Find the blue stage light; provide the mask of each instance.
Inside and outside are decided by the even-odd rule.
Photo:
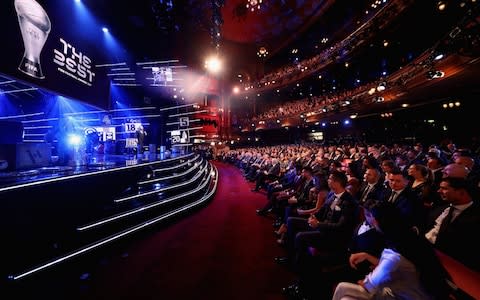
[[[72,134],[68,136],[68,143],[71,145],[76,146],[80,145],[81,141],[81,137],[78,135]]]

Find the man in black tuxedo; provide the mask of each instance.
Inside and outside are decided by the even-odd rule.
[[[289,261],[297,265],[301,259],[308,255],[308,247],[312,246],[318,249],[335,252],[338,251],[344,251],[348,248],[348,244],[355,226],[358,221],[358,206],[352,195],[346,192],[345,188],[347,184],[347,176],[342,171],[332,171],[328,179],[328,184],[331,190],[324,204],[317,213],[313,214],[307,219],[299,217],[290,217],[287,221],[287,245],[288,257],[276,257],[275,262],[282,263]]]
[[[458,178],[449,177],[441,179],[440,186],[438,191],[442,199],[447,204],[434,211],[425,236],[436,248],[467,266],[480,272],[480,257],[479,259],[480,247],[474,240],[480,230],[480,204],[472,198],[472,188],[470,183],[464,178]]]
[[[284,294],[295,296],[305,296],[309,299],[330,299],[332,296],[332,286],[341,281],[356,282],[364,277],[371,271],[372,265],[366,262],[354,269],[349,265],[349,258],[352,253],[366,252],[376,257],[380,257],[380,255],[385,246],[385,242],[381,233],[379,232],[364,219],[356,226],[347,251],[343,251],[344,257],[335,255],[334,257],[320,253],[312,253],[312,257],[304,260],[298,270],[298,282],[283,289]],[[381,203],[379,200],[370,199],[361,205],[365,209],[369,210]],[[322,284],[317,284],[322,281]]]
[[[383,183],[384,182],[381,171],[377,168],[367,168],[364,174],[364,183],[363,183],[359,193],[360,195],[359,200],[360,205],[364,203],[369,199],[374,199],[378,200],[382,198],[385,192],[385,187]]]
[[[140,124],[137,128],[135,133],[137,140],[137,154],[139,154],[143,153],[144,141],[147,134],[147,133],[144,128],[143,125]]]
[[[265,184],[266,180],[276,180],[280,174],[280,163],[278,159],[274,157],[271,161],[272,163],[268,169],[262,170],[257,174],[256,181],[256,185],[254,189],[251,191],[259,191],[260,188],[265,187]]]
[[[409,181],[406,174],[395,167],[388,175],[389,188],[384,195],[383,200],[391,203],[399,210],[401,214],[412,227],[412,229],[416,230],[419,234],[424,232],[425,224],[425,219],[426,213],[422,202],[418,197],[416,193],[414,193],[409,185]]]

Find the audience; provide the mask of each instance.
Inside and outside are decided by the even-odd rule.
[[[276,257],[275,262],[282,263],[288,262],[299,279],[282,291],[293,299],[327,299],[332,296],[333,286],[340,281],[356,282],[359,278],[369,273],[360,284],[342,283],[337,287],[335,299],[341,299],[352,291],[365,298],[397,295],[410,295],[408,299],[441,299],[450,293],[445,291],[444,281],[431,276],[446,277],[443,269],[438,266],[435,254],[430,248],[435,248],[475,270],[480,270],[480,261],[477,257],[480,249],[471,242],[480,228],[480,210],[478,202],[478,173],[472,174],[477,168],[475,163],[478,159],[468,150],[457,147],[449,140],[450,147],[433,145],[425,149],[418,143],[412,146],[396,144],[392,145],[348,143],[332,145],[310,144],[286,145],[233,149],[218,152],[217,158],[237,165],[245,174],[247,179],[255,182],[255,187],[266,190],[266,205],[256,213],[263,216],[271,213],[276,220],[274,224],[279,244],[284,245],[287,255]],[[360,266],[361,261],[378,265],[374,270]],[[383,252],[378,245],[384,237],[388,242]],[[374,241],[369,239],[379,234],[383,237]],[[382,272],[393,275],[385,280]],[[430,276],[424,271],[428,268],[432,269]],[[358,210],[359,204],[366,209]],[[394,271],[391,266],[399,266]]]
[[[384,202],[365,211],[365,216],[368,223],[375,227],[385,238],[386,246],[379,258],[365,252],[355,253],[350,256],[350,263],[352,268],[356,268],[365,261],[375,267],[363,280],[359,280],[356,284],[347,282],[340,282],[334,292],[333,300],[362,299],[447,299],[449,289],[447,284],[448,274],[439,261],[433,249],[426,240],[411,230],[410,224],[406,223],[397,209],[389,203]]]

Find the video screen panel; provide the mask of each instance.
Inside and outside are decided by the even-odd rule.
[[[0,67],[0,73],[39,88],[43,88],[55,93],[104,108],[108,106],[109,81],[103,69],[95,66],[112,60],[107,56],[111,52],[101,27],[97,23],[95,19],[81,3],[76,1],[30,0],[5,0],[0,2],[0,25],[2,29],[2,38],[5,42],[1,44]]]

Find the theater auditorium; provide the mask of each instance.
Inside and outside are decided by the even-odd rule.
[[[480,8],[477,0],[135,0],[1,0],[0,23],[3,40],[0,61],[0,299],[124,299],[257,299],[261,300],[442,299],[459,300],[480,299],[480,247],[477,240],[480,229],[480,137],[477,104],[480,96]]]

